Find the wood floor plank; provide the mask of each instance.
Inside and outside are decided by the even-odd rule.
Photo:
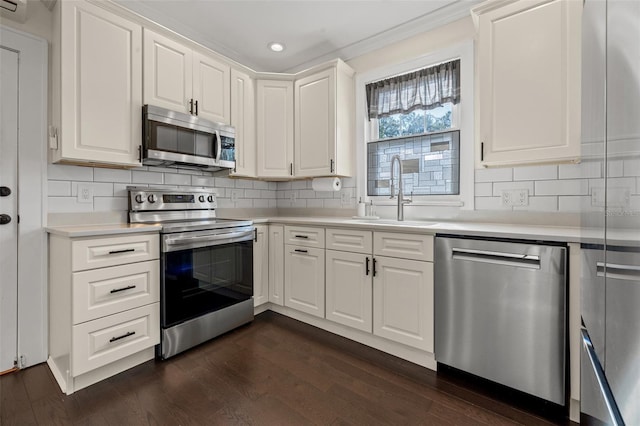
[[[62,394],[47,366],[43,364],[0,377],[0,421],[1,425],[78,425],[82,426],[129,425],[414,425],[548,425],[554,422],[535,413],[514,407],[497,396],[467,383],[465,379],[431,371],[384,353],[272,312],[267,312],[258,316],[253,322],[165,361],[153,360],[70,395]],[[571,424],[566,419],[555,423]]]

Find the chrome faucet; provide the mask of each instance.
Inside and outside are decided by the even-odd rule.
[[[404,219],[403,208],[404,204],[412,203],[412,199],[405,199],[403,195],[403,185],[402,180],[403,170],[402,161],[399,155],[394,155],[391,160],[390,192],[391,192],[390,199],[395,199],[394,182],[394,163],[397,159],[398,165],[398,171],[399,175],[398,182],[398,193],[397,197],[398,201],[397,210],[397,221],[403,221]]]

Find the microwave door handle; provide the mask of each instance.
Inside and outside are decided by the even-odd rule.
[[[222,145],[221,138],[220,134],[218,130],[215,130],[216,140],[216,159],[215,157],[216,163],[219,163],[221,155]]]

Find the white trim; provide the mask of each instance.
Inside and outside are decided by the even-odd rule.
[[[357,75],[356,80],[356,145],[357,166],[356,185],[357,197],[369,201],[369,199],[383,201],[388,197],[366,197],[366,141],[369,140],[366,109],[366,100],[365,85],[370,82],[384,79],[388,77],[405,73],[409,71],[460,58],[461,62],[461,101],[458,114],[460,134],[460,194],[443,196],[417,196],[414,205],[443,206],[459,205],[462,210],[474,210],[474,96],[474,47],[473,40],[469,40],[462,43],[451,46],[405,62],[385,66]]]
[[[48,71],[48,45],[46,40],[15,29],[0,25],[0,39],[2,46],[19,52],[19,88],[18,179],[19,190],[18,199],[20,220],[18,258],[18,354],[24,356],[25,367],[46,361],[48,348],[47,258],[45,225],[46,221],[47,156],[46,147],[46,134],[48,91],[47,85]]]

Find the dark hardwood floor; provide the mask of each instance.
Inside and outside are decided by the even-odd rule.
[[[265,311],[252,323],[166,361],[151,361],[68,396],[62,394],[45,363],[0,377],[0,425],[206,425],[223,424],[294,425],[400,425],[421,424],[444,425],[528,425],[569,424],[567,420],[550,419],[516,408],[466,384],[463,379],[448,377],[277,314]]]

